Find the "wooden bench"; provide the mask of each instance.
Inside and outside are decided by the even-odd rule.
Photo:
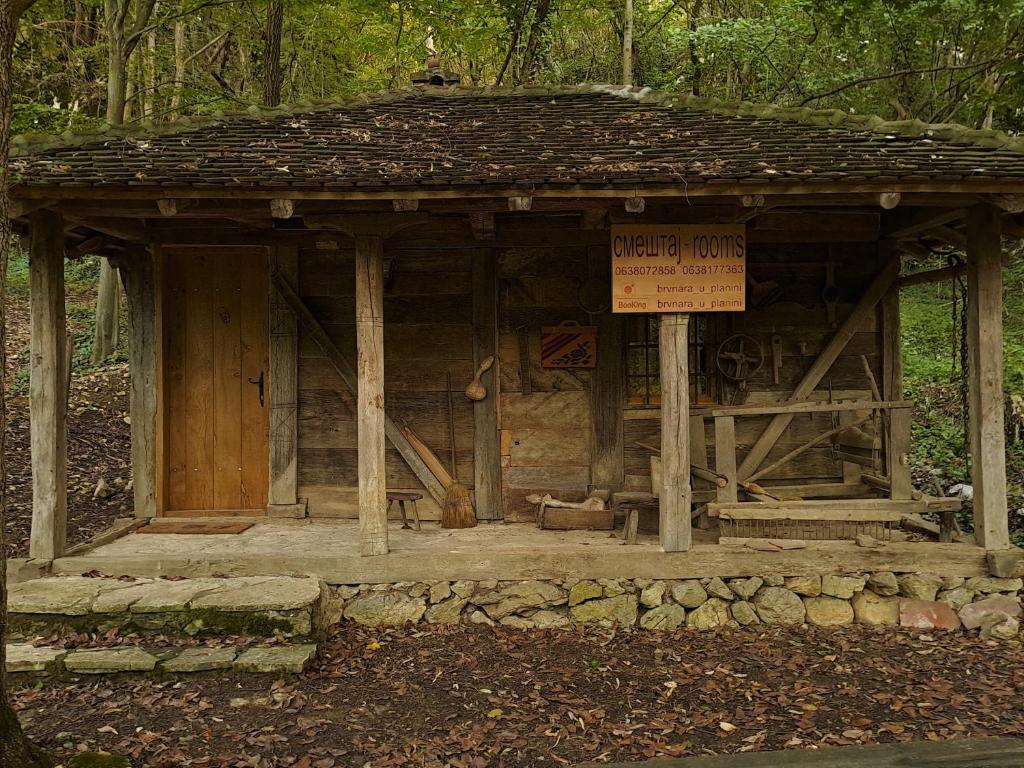
[[[421,525],[418,511],[417,502],[423,498],[422,493],[408,492],[386,491],[387,505],[387,512],[389,512],[393,503],[398,503],[402,521],[402,528],[407,530],[411,528],[408,522],[405,505],[407,502],[411,505],[416,531],[421,531]]]

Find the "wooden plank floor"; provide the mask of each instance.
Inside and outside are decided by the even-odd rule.
[[[60,558],[53,563],[53,573],[75,574],[94,570],[111,575],[199,577],[217,575],[316,575],[331,583],[387,583],[404,581],[565,579],[570,578],[658,578],[739,577],[770,574],[789,576],[872,571],[925,572],[968,577],[988,574],[984,551],[974,545],[894,541],[874,549],[859,547],[853,542],[811,541],[806,548],[776,552],[754,551],[738,541],[724,543],[700,542],[687,552],[663,553],[655,537],[643,536],[639,545],[627,545],[607,531],[542,531],[529,524],[481,524],[477,528],[453,531],[426,524],[421,532],[400,529],[396,522],[389,531],[391,550],[386,556],[362,557],[359,553],[356,521],[338,520],[264,521],[236,536],[130,535],[73,557]]]
[[[645,766],[660,768],[1019,768],[1024,765],[1024,740],[999,738],[934,742],[919,742],[866,746],[838,747],[815,750],[788,750],[784,752],[761,752],[682,759],[663,759],[640,763],[583,764],[588,768],[638,768]]]

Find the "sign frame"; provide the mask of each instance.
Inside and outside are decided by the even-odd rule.
[[[682,225],[624,224],[611,226],[612,313],[676,313],[741,312],[746,310],[746,258],[748,245],[745,224]]]

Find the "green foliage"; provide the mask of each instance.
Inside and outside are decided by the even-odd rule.
[[[66,311],[68,325],[69,341],[73,344],[72,369],[76,375],[84,375],[97,369],[91,362],[92,347],[95,329],[94,299],[99,270],[99,260],[96,256],[65,261]],[[29,263],[27,251],[16,241],[12,244],[8,264],[7,291],[9,296],[25,302],[29,296]],[[14,352],[19,365],[14,377],[13,388],[15,393],[24,394],[28,393],[30,356],[27,338],[24,347]],[[102,365],[127,362],[127,335],[126,320],[122,315],[119,343],[111,358]]]
[[[857,112],[1019,129],[1024,125],[1024,62],[1019,55],[1024,4],[1017,0],[746,0],[724,3],[635,0],[634,69],[636,83],[669,90],[692,91],[714,97],[840,108]],[[350,0],[344,4],[322,0],[288,0],[282,39],[283,99],[287,104],[404,86],[423,64],[430,33],[447,69],[460,73],[466,83],[515,85],[525,83],[618,82],[621,75],[623,0],[388,0]],[[265,22],[263,4],[243,2],[212,3],[197,12],[188,0],[159,2],[152,37],[142,40],[129,63],[129,122],[241,108],[261,100]],[[69,6],[59,0],[39,0],[22,21],[15,59],[15,80],[18,90],[14,132],[60,132],[92,126],[103,116],[107,59],[101,4],[92,0]],[[186,63],[184,80],[175,80],[175,58]]]
[[[20,103],[14,105],[12,119],[12,135],[27,134],[59,134],[66,131],[77,132],[84,132],[97,129],[101,124],[97,119],[79,112],[36,103]]]
[[[963,400],[958,338],[953,331],[960,323],[959,303],[954,313],[954,286],[948,283],[916,286],[903,290],[901,310],[905,392],[917,405],[913,427],[912,457],[919,479],[934,475],[945,488],[956,482],[969,482],[963,427]],[[1004,375],[1006,395],[1024,395],[1024,253],[1019,249],[1010,254],[1010,260],[1004,271]],[[1017,540],[1024,541],[1024,445],[1010,443],[1007,453],[1008,486],[1011,527]],[[943,266],[945,262],[938,258],[912,266],[921,270]],[[970,529],[970,514],[968,509],[960,520],[963,526]]]

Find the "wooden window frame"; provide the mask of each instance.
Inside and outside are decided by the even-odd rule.
[[[638,314],[628,316],[626,336],[626,407],[632,409],[659,409],[661,404],[659,352],[659,314]],[[719,324],[709,315],[691,315],[689,329],[690,400],[693,404],[704,403],[717,403],[718,385],[713,365],[713,355],[715,332]],[[642,382],[642,387],[634,387],[637,382]]]

